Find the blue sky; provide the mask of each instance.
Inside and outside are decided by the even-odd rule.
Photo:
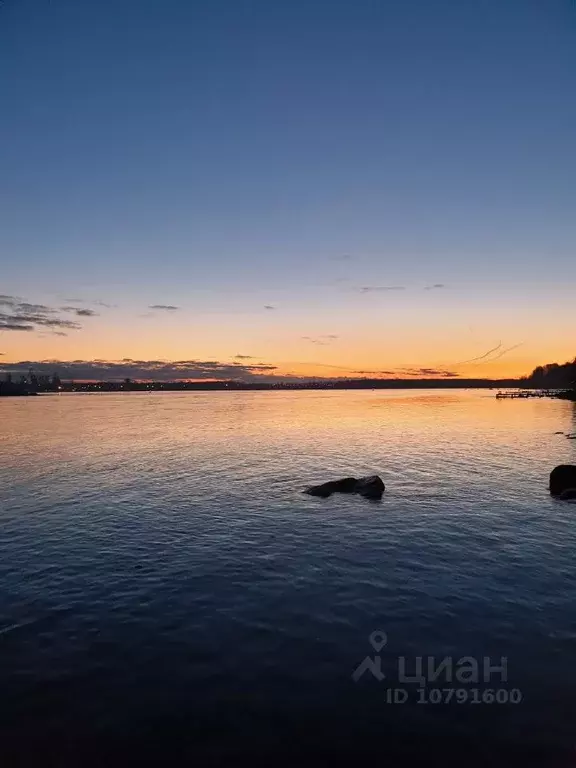
[[[146,333],[139,316],[149,304],[165,303],[179,306],[178,334],[195,321],[214,325],[214,354],[221,355],[232,312],[247,317],[236,345],[258,341],[258,328],[270,323],[270,311],[251,318],[252,309],[274,304],[278,339],[296,324],[295,335],[330,333],[344,316],[363,339],[375,322],[392,324],[394,315],[412,319],[421,330],[432,323],[439,331],[435,359],[466,341],[449,334],[466,309],[490,329],[478,344],[492,342],[494,307],[513,307],[524,328],[536,301],[553,325],[570,318],[569,300],[576,281],[575,237],[576,121],[576,8],[567,0],[303,1],[65,0],[5,0],[0,6],[0,222],[1,292],[53,305],[70,295],[117,305],[121,315],[97,318],[89,336],[76,335],[74,345],[99,354],[116,353],[119,332],[128,355]],[[73,351],[69,339],[18,334],[17,349],[55,357]],[[420,290],[433,283],[446,286],[442,302],[428,308]],[[367,295],[360,287],[404,286],[401,295]],[[15,336],[4,333],[0,345],[16,355]],[[154,341],[155,354],[161,353],[162,334]],[[335,356],[343,360],[351,351],[345,347]],[[531,356],[542,355],[543,337]],[[161,334],[176,332],[159,322]]]

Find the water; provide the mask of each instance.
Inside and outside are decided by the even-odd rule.
[[[0,400],[0,680],[2,695],[0,764],[65,766],[114,764],[219,765],[253,764],[345,765],[428,758],[434,751],[457,764],[568,765],[573,754],[576,677],[576,505],[550,499],[546,480],[553,465],[576,461],[576,444],[554,431],[575,432],[575,406],[563,401],[497,401],[491,392],[273,392],[70,395]],[[417,684],[398,681],[400,655],[413,673],[418,656],[508,659],[508,679],[478,685],[427,681],[426,688],[500,689],[521,691],[520,704],[420,703]],[[300,493],[305,485],[347,475],[381,474],[388,488],[380,504],[340,494],[323,501]],[[368,671],[355,683],[352,673],[366,656],[381,656],[382,682]],[[386,701],[388,688],[405,688],[409,701],[398,705]],[[388,641],[378,654],[368,640],[373,631],[386,632]]]

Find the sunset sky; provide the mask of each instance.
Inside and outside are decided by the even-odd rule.
[[[177,361],[182,377],[281,375],[317,376],[408,375],[512,376],[526,373],[539,363],[572,359],[576,353],[576,6],[569,0],[162,0],[4,0],[0,10],[0,371],[19,361],[85,361],[131,361],[144,378],[154,367],[149,361]]]

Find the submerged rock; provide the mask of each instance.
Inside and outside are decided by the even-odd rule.
[[[563,500],[576,500],[576,488],[571,488],[563,491],[562,492],[558,497],[558,499]]]
[[[576,489],[576,465],[559,465],[553,469],[550,475],[550,484],[549,486],[550,494],[554,496],[559,496],[565,491]]]
[[[336,492],[345,493],[354,493],[358,479],[350,477],[339,480],[327,482],[316,486],[312,486],[306,489],[304,492],[310,495],[326,498]]]
[[[370,499],[380,499],[385,489],[385,485],[380,477],[376,475],[357,479],[357,478],[350,477],[335,481],[331,481],[315,486],[308,487],[304,492],[310,495],[326,498],[337,492],[344,493],[356,493]]]

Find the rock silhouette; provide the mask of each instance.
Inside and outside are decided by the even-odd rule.
[[[553,469],[550,475],[550,484],[549,486],[550,494],[554,496],[560,496],[563,492],[576,489],[576,465],[559,465]]]
[[[385,486],[380,477],[375,475],[376,476],[370,476],[358,479],[354,493],[355,492],[366,498],[373,499],[380,499],[385,490]]]
[[[307,488],[304,492],[310,495],[325,498],[329,497],[334,493],[355,493],[370,499],[380,499],[385,489],[385,485],[379,476],[375,475],[357,479],[357,478],[350,477],[328,482]]]

